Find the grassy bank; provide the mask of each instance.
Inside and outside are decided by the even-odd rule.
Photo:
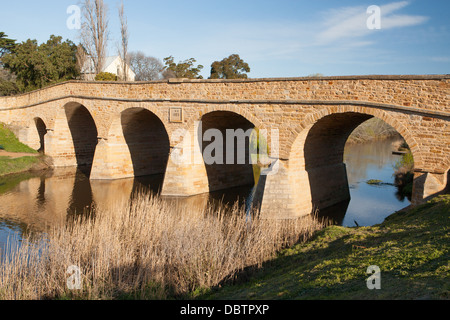
[[[437,198],[424,205],[409,211],[393,214],[383,223],[377,226],[361,228],[348,228],[333,226],[318,232],[312,240],[285,250],[275,259],[265,264],[260,271],[250,276],[245,276],[245,281],[227,285],[219,289],[215,289],[197,298],[204,299],[370,299],[450,299],[450,284],[448,280],[450,274],[448,246],[450,238],[450,195]],[[381,290],[371,290],[367,289],[367,267],[377,265],[381,270]]]
[[[0,145],[5,151],[19,153],[26,153],[37,154],[37,151],[21,143],[14,134],[5,124],[1,123],[0,124]]]
[[[17,153],[30,154],[30,156],[26,156],[14,159],[0,154],[0,176],[24,172],[34,169],[41,169],[47,167],[45,163],[46,161],[45,156],[39,156],[37,151],[21,143],[14,134],[5,124],[0,123],[0,150],[3,150],[9,153]]]
[[[42,157],[23,157],[15,159],[11,159],[8,157],[0,157],[0,176],[23,172],[28,171],[36,167],[43,161]]]

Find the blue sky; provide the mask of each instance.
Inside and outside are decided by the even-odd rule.
[[[321,0],[312,1],[292,0],[186,0],[156,1],[124,0],[130,35],[130,51],[141,51],[160,59],[172,55],[178,61],[193,57],[205,67],[202,74],[208,78],[211,63],[236,53],[248,63],[252,70],[249,76],[253,78],[305,76],[316,73],[327,75],[404,74],[450,74],[450,0],[393,0],[389,1]],[[78,31],[67,29],[66,22],[69,17],[66,11],[69,6],[79,4],[79,0],[2,1],[2,18],[0,22],[0,31],[21,42],[31,38],[44,43],[52,33],[78,43]],[[105,0],[109,8],[110,24],[110,36],[109,55],[115,55],[119,34],[117,8],[120,0]],[[371,4],[381,7],[381,30],[370,30],[365,23],[370,16],[366,10]]]

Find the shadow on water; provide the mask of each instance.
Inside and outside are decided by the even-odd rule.
[[[160,195],[164,180],[164,174],[156,174],[156,175],[136,177],[133,179],[133,183],[131,197],[132,199],[139,193],[158,195]]]
[[[208,204],[213,206],[217,210],[221,206],[233,207],[236,203],[240,208],[244,208],[247,213],[250,210],[252,205],[252,197],[255,187],[256,186],[249,185],[245,186],[232,188],[226,190],[213,192],[209,194],[209,202]]]
[[[90,173],[90,169],[84,168],[80,168],[76,171],[75,176],[72,194],[71,195],[68,206],[67,211],[68,218],[82,214],[83,215],[88,215],[93,211],[95,207],[95,203],[93,197],[89,175],[87,171],[88,169]]]
[[[37,193],[36,201],[38,208],[43,208],[45,204],[46,200],[45,197],[45,177],[42,177],[42,176],[38,178],[40,178],[40,182],[38,190],[38,195]]]
[[[91,182],[89,179],[88,171],[78,169],[75,174],[73,184],[73,189],[69,201],[67,211],[68,216],[77,216],[81,214],[87,216],[96,210],[101,209],[108,202],[112,202],[120,198],[126,200],[132,200],[140,194],[159,196],[164,182],[164,174],[159,174],[112,181]],[[183,204],[197,207],[200,211],[206,207],[212,207],[215,211],[221,207],[227,207],[231,209],[237,202],[239,207],[243,207],[248,211],[251,206],[251,197],[254,189],[253,185],[231,188],[224,190],[188,197],[160,197],[164,201],[174,201]],[[45,180],[41,179],[40,190],[45,190]],[[40,204],[45,203],[45,197],[39,197]],[[100,183],[100,189],[96,187]]]
[[[349,200],[340,203],[328,208],[320,210],[317,214],[317,218],[321,221],[322,221],[326,220],[329,224],[341,226],[342,225],[349,207],[350,201],[351,200]]]

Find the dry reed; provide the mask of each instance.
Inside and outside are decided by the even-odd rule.
[[[63,226],[53,228],[38,240],[23,241],[21,246],[10,245],[0,267],[0,299],[15,300],[60,299],[165,299],[187,294],[202,288],[210,288],[232,277],[248,266],[260,266],[275,255],[281,249],[307,239],[323,225],[311,216],[293,220],[270,220],[248,215],[241,209],[235,206],[231,210],[208,208],[201,210],[161,201],[160,199],[140,194],[134,201],[115,205],[115,209],[96,212],[88,219],[83,218]],[[81,268],[81,290],[69,290],[67,268],[73,265]]]

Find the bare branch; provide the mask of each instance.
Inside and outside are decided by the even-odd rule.
[[[124,4],[122,0],[120,7],[119,5],[119,14],[121,29],[121,45],[119,48],[119,55],[122,59],[122,68],[121,73],[122,71],[121,79],[124,81],[128,81],[128,68],[127,64],[128,48],[128,43],[129,37],[127,19],[124,12]]]
[[[80,44],[77,47],[76,55],[77,63],[77,68],[82,76],[87,70],[84,69],[86,69],[88,60],[88,56],[86,51],[84,47]]]
[[[131,69],[135,72],[136,76],[136,81],[146,81],[159,80],[162,78],[162,74],[164,67],[162,62],[158,59],[154,57],[146,56],[143,52],[137,51],[139,52],[131,52],[128,54],[127,61],[129,62]]]
[[[107,8],[103,0],[84,0],[83,5],[83,20],[81,31],[81,43],[92,60],[94,69],[96,74],[100,73],[103,69],[106,56],[108,36],[108,27]]]

